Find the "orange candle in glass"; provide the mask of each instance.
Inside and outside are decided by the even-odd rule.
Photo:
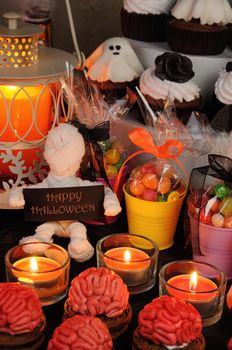
[[[66,296],[68,287],[70,262],[70,258],[67,251],[63,248],[54,244],[46,242],[33,242],[21,244],[12,248],[6,253],[5,258],[6,277],[8,282],[17,282],[25,285],[35,290],[37,293],[43,305],[53,304]]]
[[[170,278],[167,282],[167,291],[169,295],[176,297],[191,303],[202,315],[210,315],[215,309],[217,301],[218,293],[218,288],[216,284],[208,278],[203,276],[198,275],[195,271],[191,274],[178,275]]]
[[[118,248],[113,248],[107,251],[104,258],[105,266],[119,275],[128,286],[132,286],[142,284],[146,282],[148,277],[147,275],[149,271],[150,263],[150,256],[143,251],[136,248],[130,247],[116,247]]]
[[[14,274],[17,278],[18,282],[34,289],[35,289],[40,298],[47,298],[50,296],[60,292],[60,289],[64,289],[61,266],[57,261],[44,257],[34,256],[36,257],[26,257],[21,259],[17,261],[13,264],[14,270]],[[61,277],[62,281],[58,281]]]

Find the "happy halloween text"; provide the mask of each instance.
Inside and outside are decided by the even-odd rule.
[[[89,220],[102,217],[104,212],[103,206],[104,194],[104,189],[103,185],[96,185],[92,186],[87,186],[73,187],[45,189],[40,188],[26,189],[23,190],[25,200],[24,215],[24,221],[36,221],[40,222],[58,220],[68,220],[87,219]]]
[[[88,203],[90,204],[86,204],[66,205],[54,205],[48,206],[50,205],[38,206],[33,206],[30,208],[32,215],[54,215],[73,214],[90,213],[94,213],[95,211],[95,204],[93,203]]]

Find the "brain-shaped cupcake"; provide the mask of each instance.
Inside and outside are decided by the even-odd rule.
[[[112,350],[112,339],[108,329],[103,322],[99,319],[89,316],[83,316],[77,315],[73,317],[68,319],[61,324],[54,332],[53,336],[48,345],[48,350],[58,350],[63,349],[67,350],[71,349],[88,350]]]
[[[167,296],[163,296],[153,300],[151,303],[146,305],[139,315],[140,334],[157,344],[174,345],[181,345],[185,343],[189,343],[201,336],[202,328],[201,316],[198,312],[192,305],[181,300],[178,300],[172,297]]]
[[[16,334],[29,332],[36,328],[39,324],[41,320],[42,315],[42,309],[40,301],[35,291],[27,287],[14,283],[0,283],[0,332],[11,334]]]
[[[94,316],[103,314],[109,317],[115,317],[121,315],[128,305],[129,293],[126,285],[118,275],[111,271],[103,267],[101,268],[91,268],[84,271],[72,281],[71,286],[69,290],[68,301],[75,313]]]

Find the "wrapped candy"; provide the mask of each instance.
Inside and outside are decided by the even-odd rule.
[[[157,159],[155,160],[149,161],[140,166],[135,168],[131,173],[127,186],[126,190],[133,196],[137,198],[149,201],[160,202],[167,202],[179,199],[182,194],[186,192],[186,186],[184,182],[173,166],[166,161]]]
[[[61,80],[63,91],[63,101],[69,106],[68,113],[65,119],[77,128],[84,138],[86,151],[81,164],[80,171],[80,176],[84,179],[101,182],[105,185],[112,188],[118,172],[126,157],[126,150],[121,140],[115,138],[111,133],[110,125],[112,121],[118,118],[123,118],[127,113],[135,101],[134,96],[129,92],[125,97],[110,104],[106,102],[96,86],[87,79],[84,71],[70,70],[67,81]],[[110,223],[116,220],[116,217],[112,218],[106,218],[106,221],[100,223]],[[121,180],[121,184],[125,181],[126,175],[126,171],[124,168],[124,173]],[[122,185],[119,186],[117,194],[120,200]],[[101,222],[95,221],[91,223],[97,224]],[[65,113],[66,108],[64,104],[63,109]]]
[[[70,73],[70,79],[62,82],[64,94],[64,99],[69,106],[70,113],[67,117],[70,123],[76,126],[82,134],[85,140],[86,148],[86,153],[81,165],[81,176],[86,179],[94,180],[101,178],[111,187],[112,181],[117,175],[118,171],[126,157],[126,150],[121,141],[110,135],[110,122],[115,118],[123,118],[127,113],[134,102],[130,94],[126,95],[123,99],[118,100],[109,105],[104,99],[96,86],[88,80],[83,71],[75,71]]]
[[[196,168],[192,171],[189,184],[190,194],[187,201],[189,226],[193,255],[194,260],[202,261],[213,264],[226,274],[227,278],[232,278],[232,159],[219,155],[212,154],[208,156],[209,165],[207,166]]]
[[[180,212],[186,192],[187,186],[187,175],[185,170],[178,158],[183,149],[182,143],[177,140],[167,140],[162,146],[158,146],[154,143],[152,135],[146,130],[142,128],[136,128],[129,132],[128,137],[134,144],[142,149],[130,155],[124,163],[124,164],[135,156],[146,153],[154,155],[154,159],[132,170],[129,180],[124,187],[129,233],[134,234],[141,234],[155,241],[161,250],[170,247],[173,243],[173,239]],[[114,187],[116,190],[118,185],[123,168],[121,168]],[[180,176],[180,168],[184,174]],[[176,163],[178,170],[174,168]]]

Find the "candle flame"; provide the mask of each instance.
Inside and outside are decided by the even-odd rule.
[[[196,289],[197,283],[197,273],[194,271],[191,275],[189,284],[189,288],[192,292],[193,291]]]
[[[32,257],[30,260],[30,270],[34,272],[38,272],[39,270],[37,261],[35,257]]]
[[[126,250],[124,254],[124,261],[126,262],[130,262],[131,258],[131,252],[128,250]]]

